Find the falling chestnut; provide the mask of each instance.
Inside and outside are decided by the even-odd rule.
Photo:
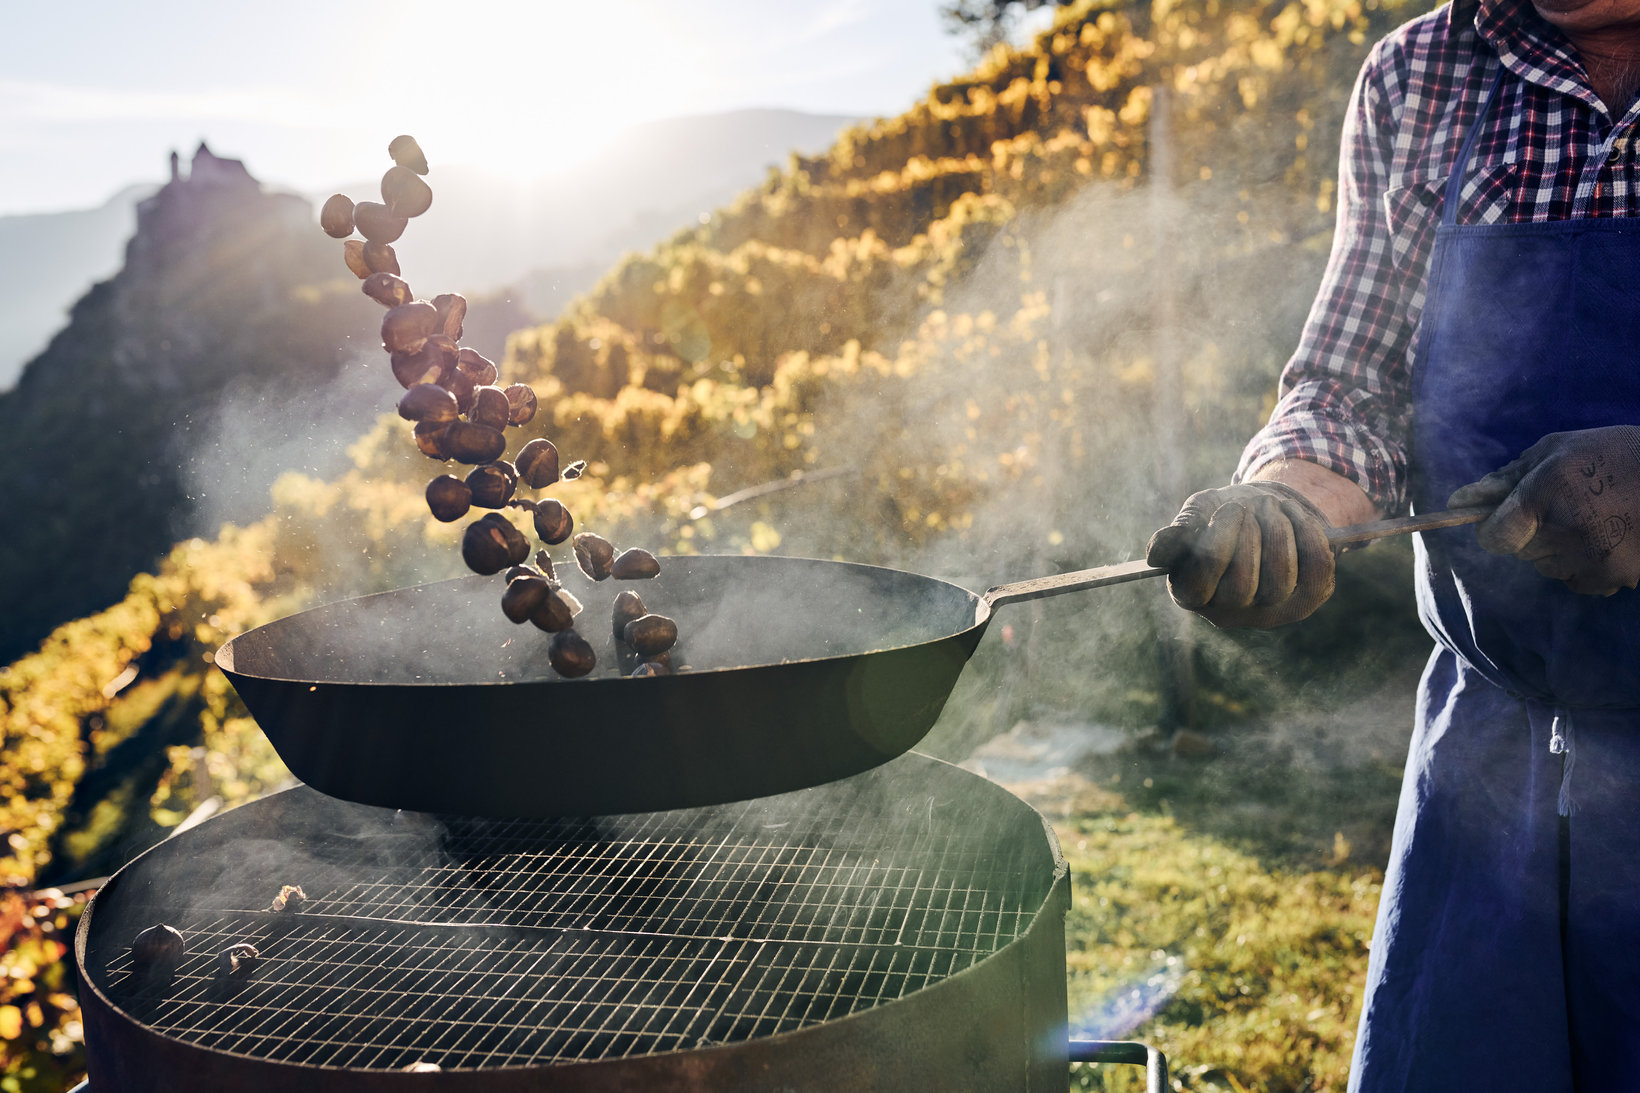
[[[438,315],[432,305],[424,301],[416,301],[408,304],[392,308],[384,315],[381,327],[381,336],[383,344],[390,353],[403,352],[413,353],[423,347],[428,337],[437,330]]]
[[[410,421],[451,422],[458,417],[457,399],[450,392],[434,383],[423,382],[411,386],[400,400],[397,409],[400,417]]]
[[[427,211],[433,201],[433,192],[426,182],[415,172],[406,167],[396,165],[388,170],[382,178],[380,187],[383,201],[393,215],[404,218],[413,218]]]
[[[364,294],[389,308],[397,307],[413,302],[414,298],[408,283],[393,273],[373,273],[364,280],[362,287]]]
[[[462,335],[465,316],[467,312],[467,301],[462,295],[453,293],[437,295],[432,301],[440,316],[442,332],[458,342]]]
[[[614,560],[611,567],[611,574],[614,578],[627,580],[652,578],[658,576],[660,569],[659,561],[650,551],[640,548],[631,548],[620,553]]]
[[[668,617],[655,614],[648,614],[628,623],[621,638],[641,656],[650,657],[667,651],[677,642],[678,630],[675,621]]]
[[[615,597],[612,610],[613,633],[618,638],[622,637],[627,624],[649,613],[637,593],[624,590]]]
[[[539,574],[524,574],[510,580],[502,596],[501,603],[503,614],[515,624],[521,624],[531,619],[541,608],[552,592],[552,586]]]
[[[509,424],[516,426],[526,424],[535,417],[538,407],[538,399],[532,387],[523,383],[514,383],[503,389],[510,406]]]
[[[583,572],[594,581],[601,581],[610,577],[614,556],[614,548],[609,541],[594,533],[583,532],[573,536],[573,547],[577,563]]]
[[[449,424],[444,443],[450,457],[469,465],[488,463],[500,458],[506,447],[505,438],[499,430],[468,421],[457,420]]]
[[[361,248],[362,260],[369,273],[383,272],[398,276],[401,271],[394,249],[390,244],[378,241],[366,241]],[[361,277],[368,274],[360,274]]]
[[[328,198],[320,210],[320,225],[323,231],[334,238],[345,239],[354,232],[354,202],[345,195],[338,193]]]
[[[566,677],[573,678],[587,675],[596,667],[596,657],[591,645],[572,628],[554,634],[548,649],[549,661],[554,669]]]
[[[568,510],[558,500],[549,498],[537,502],[534,514],[534,525],[538,537],[549,545],[557,545],[568,539],[573,531],[574,521]]]
[[[399,135],[392,140],[388,146],[388,154],[395,164],[405,167],[419,175],[426,175],[429,169],[426,159],[416,140],[410,135]]]
[[[475,467],[466,477],[465,483],[471,491],[472,503],[480,507],[498,509],[506,505],[511,498],[516,485],[517,478],[510,465],[504,461],[493,461]]]
[[[528,540],[503,517],[495,513],[490,513],[469,525],[463,535],[462,550],[463,558],[469,568],[482,575],[490,575],[527,559],[529,551]]]
[[[426,500],[431,514],[439,521],[448,523],[459,519],[469,511],[472,500],[472,491],[466,483],[450,475],[443,475],[430,480],[425,492]]]
[[[365,254],[366,245],[362,240],[349,239],[344,242],[344,261],[350,271],[362,280],[367,278],[374,272],[367,261]],[[396,269],[391,272],[397,273]]]
[[[559,480],[559,456],[555,445],[542,437],[527,442],[520,450],[515,460],[521,478],[529,488],[540,489],[551,485]]]
[[[407,219],[395,213],[384,204],[378,202],[362,201],[354,206],[355,227],[367,242],[391,244],[401,236],[407,225]]]
[[[481,386],[474,389],[473,404],[467,415],[470,421],[500,431],[508,427],[509,405],[504,392],[496,386]]]
[[[475,386],[481,386],[493,384],[499,375],[495,364],[471,348],[462,348],[458,353],[457,368],[472,381]]]

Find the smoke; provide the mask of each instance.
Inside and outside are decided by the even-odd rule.
[[[391,412],[396,388],[385,368],[381,353],[360,351],[351,355],[331,380],[313,387],[270,386],[251,376],[228,387],[213,407],[178,431],[176,453],[189,504],[182,512],[177,537],[214,536],[224,522],[243,525],[264,516],[271,508],[270,488],[280,475],[291,470],[327,481],[351,467],[348,448],[366,433],[383,412]]]

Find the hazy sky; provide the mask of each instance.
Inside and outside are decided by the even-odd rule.
[[[214,0],[85,0],[56,4],[16,1],[7,14],[8,61],[0,71],[0,214],[96,206],[129,182],[162,180],[172,147],[187,157],[202,138],[219,154],[240,159],[264,182],[314,191],[378,174],[386,141],[399,132],[416,134],[434,164],[472,163],[509,176],[533,177],[587,154],[619,128],[656,118],[760,106],[871,116],[898,113],[917,100],[931,83],[965,69],[964,44],[943,32],[935,0],[468,0],[464,2],[300,0],[255,5]]]

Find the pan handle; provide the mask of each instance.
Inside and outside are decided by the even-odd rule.
[[[1010,603],[1036,599],[1164,575],[1165,569],[1151,566],[1142,559],[1090,569],[1076,571],[996,586],[984,593],[979,618],[984,619],[997,607]],[[1327,530],[1327,538],[1335,550],[1401,534],[1437,530],[1478,522],[1494,511],[1489,505],[1413,515]]]

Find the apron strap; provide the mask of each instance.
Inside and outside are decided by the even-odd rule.
[[[1489,116],[1504,80],[1505,68],[1500,59],[1496,72],[1481,109],[1468,131],[1450,175],[1444,197],[1441,222],[1441,226],[1450,227],[1455,225],[1465,174],[1478,136],[1484,122]]]

